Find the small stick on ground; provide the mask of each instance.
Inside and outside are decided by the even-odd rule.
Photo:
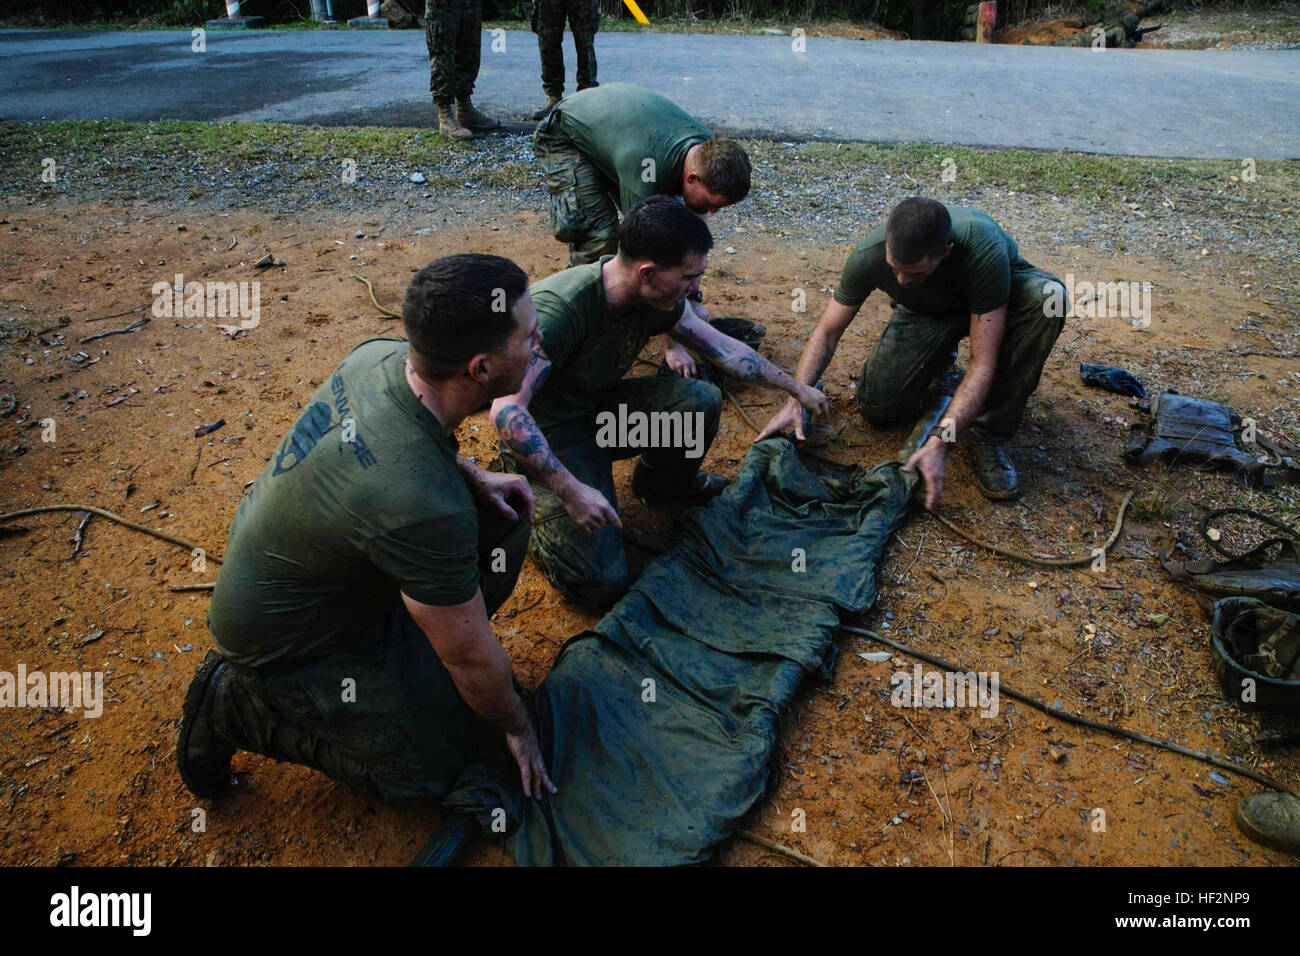
[[[174,592],[208,591],[213,590],[215,586],[215,582],[205,583],[185,585],[175,585],[169,587],[169,591]]]
[[[403,317],[399,314],[393,313],[382,306],[377,300],[371,282],[363,276],[353,273],[349,276],[358,280],[365,284],[369,293],[370,300],[382,315],[389,318],[398,319]]]
[[[737,830],[736,835],[748,841],[807,866],[814,867],[825,867],[826,864],[789,847],[788,847],[748,830]]]
[[[84,344],[98,340],[107,337],[119,334],[125,334],[139,331],[143,326],[151,321],[150,317],[146,316],[142,316],[123,328],[109,331],[86,337],[80,340],[80,344]]]
[[[92,517],[92,513],[86,512],[82,520],[77,527],[74,537],[74,551],[71,557],[75,558],[80,553],[83,543],[85,530],[89,522]]]

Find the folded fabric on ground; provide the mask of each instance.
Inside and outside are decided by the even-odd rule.
[[[488,837],[505,829],[504,848],[523,865],[671,865],[703,862],[766,793],[778,718],[810,674],[829,678],[837,653],[834,637],[842,614],[864,611],[875,603],[877,572],[887,541],[904,518],[915,479],[895,462],[821,481],[804,466],[787,438],[771,438],[752,447],[729,488],[706,507],[686,512],[675,545],[650,565],[632,589],[594,628],[569,640],[534,696],[538,735],[559,794],[525,802],[514,766],[471,767],[444,805],[474,815]]]

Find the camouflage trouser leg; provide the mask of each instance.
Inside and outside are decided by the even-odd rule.
[[[355,648],[316,659],[291,669],[227,667],[215,693],[213,719],[216,731],[241,749],[311,767],[344,784],[371,793],[388,805],[410,807],[436,804],[450,790],[463,769],[470,763],[501,758],[505,738],[470,710],[420,627],[401,603],[395,604],[379,634],[358,635]],[[490,615],[512,591],[527,545],[529,526],[480,509],[480,582]],[[502,565],[497,548],[503,549],[505,570]]]
[[[425,0],[425,31],[431,71],[430,90],[434,103],[441,106],[450,105],[455,98],[471,96],[479,72],[482,18],[481,0]]]
[[[721,392],[710,383],[673,375],[624,379],[609,400],[592,413],[591,420],[553,428],[545,433],[552,452],[579,481],[600,491],[616,509],[617,501],[612,474],[612,461],[636,456],[642,449],[597,446],[595,417],[601,410],[617,411],[618,404],[626,404],[628,411],[676,411],[703,414],[702,455],[688,459],[682,449],[646,449],[640,460],[654,469],[656,480],[683,488],[692,480],[717,433],[721,412]],[[609,525],[589,534],[577,526],[569,516],[561,500],[544,485],[532,483],[537,508],[528,554],[558,590],[571,598],[603,608],[614,604],[629,587],[629,570],[621,531]],[[502,447],[501,458],[506,471],[519,471],[512,455]],[[666,493],[679,490],[659,484]]]
[[[573,33],[577,57],[577,90],[598,86],[594,41],[599,25],[600,13],[598,0],[536,0],[533,27],[538,36],[543,88],[548,97],[563,97],[565,82],[565,71],[563,55],[563,39],[566,15]]]
[[[614,198],[615,185],[600,172],[558,128],[557,114],[553,112],[538,125],[533,140],[534,150],[539,162],[550,198],[550,222],[555,238],[570,245],[570,266],[593,262],[617,251],[618,208]]]
[[[567,5],[569,23],[574,39],[576,55],[576,73],[577,87],[579,91],[600,85],[596,81],[597,67],[594,43],[599,27],[600,15],[599,0],[568,0]]]
[[[959,341],[969,333],[970,314],[922,315],[896,305],[889,323],[861,371],[857,387],[859,410],[871,424],[911,424],[924,410],[930,383],[952,364]],[[1051,284],[1061,285],[1058,279],[1045,271],[1032,268],[1012,274],[1006,327],[998,357],[997,369],[985,407],[968,428],[965,438],[977,442],[1000,443],[1009,441],[1017,430],[1029,397],[1036,390],[1043,368],[1065,320],[1049,315],[1045,305]]]

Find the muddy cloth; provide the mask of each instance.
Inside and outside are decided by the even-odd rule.
[[[1081,377],[1085,384],[1096,386],[1118,394],[1142,398],[1146,396],[1145,387],[1130,373],[1122,368],[1106,367],[1081,363],[1080,368]]]
[[[473,768],[443,804],[476,816],[485,835],[493,834],[493,811],[501,807],[508,823],[504,846],[521,865],[671,865],[704,862],[767,792],[778,718],[810,675],[829,679],[837,651],[834,635],[842,613],[864,611],[877,600],[876,575],[888,539],[903,519],[914,481],[894,462],[823,484],[800,462],[790,441],[774,437],[751,447],[733,483],[709,505],[686,512],[674,547],[650,565],[625,597],[595,627],[568,642],[534,697],[538,732],[558,794],[525,804],[520,795],[517,770],[507,766]]]
[[[1242,420],[1234,410],[1222,404],[1166,390],[1151,401],[1151,419],[1131,427],[1129,444],[1123,455],[1128,461],[1144,465],[1158,459],[1184,463],[1205,463],[1238,470],[1253,482],[1264,487],[1300,483],[1300,466],[1281,448],[1256,434],[1256,441],[1274,454],[1276,462],[1264,462],[1247,453],[1239,446],[1237,438],[1242,430]]]

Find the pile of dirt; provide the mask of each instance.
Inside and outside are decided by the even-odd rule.
[[[1129,48],[1143,44],[1143,38],[1160,27],[1156,24],[1142,24],[1143,20],[1169,11],[1170,0],[1148,0],[1144,3],[1131,0],[1119,0],[1109,4],[1099,11],[1019,27],[998,33],[994,42],[1005,44],[1074,46],[1090,47],[1096,45],[1098,38],[1106,48]]]

